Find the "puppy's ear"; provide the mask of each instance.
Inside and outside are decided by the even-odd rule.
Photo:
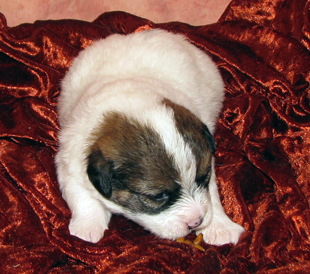
[[[99,149],[94,151],[89,155],[88,160],[88,164],[87,173],[90,180],[94,186],[104,197],[109,198],[111,197],[112,191],[112,174],[113,164],[112,162],[105,159],[101,151]]]
[[[210,150],[212,154],[215,154],[216,148],[215,141],[213,136],[210,132],[207,126],[204,125],[203,132],[204,135],[206,139],[209,146]]]

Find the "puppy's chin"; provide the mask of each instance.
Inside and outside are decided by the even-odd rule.
[[[184,237],[189,234],[191,230],[185,222],[178,216],[172,215],[168,213],[163,213],[156,216],[141,215],[141,216],[138,215],[132,218],[134,221],[142,226],[147,230],[151,232],[155,235],[161,238],[167,239],[174,240],[181,237]]]

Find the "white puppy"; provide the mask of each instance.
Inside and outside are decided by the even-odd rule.
[[[127,35],[113,35],[94,43],[79,54],[63,80],[58,109],[61,128],[59,135],[59,149],[56,159],[58,179],[63,194],[72,212],[69,228],[70,233],[87,241],[96,242],[100,240],[108,226],[112,213],[121,214],[134,221],[160,237],[174,239],[185,236],[193,230],[203,234],[205,242],[216,245],[228,243],[236,243],[244,229],[229,219],[222,208],[218,193],[212,157],[216,148],[212,135],[221,109],[224,93],[223,82],[215,65],[206,54],[187,41],[184,37],[161,30],[150,30]]]

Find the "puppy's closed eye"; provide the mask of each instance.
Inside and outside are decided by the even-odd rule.
[[[147,214],[155,214],[159,212],[168,206],[169,206],[173,198],[170,194],[166,192],[162,192],[160,193],[155,195],[151,195],[139,194],[138,197],[139,201],[140,201],[144,208],[143,210],[147,212],[149,213]]]
[[[152,199],[154,201],[159,203],[159,204],[167,202],[169,200],[170,196],[167,192],[162,192],[158,194],[153,196],[149,196],[151,200]]]

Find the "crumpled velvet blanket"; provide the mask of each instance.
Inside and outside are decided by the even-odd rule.
[[[224,273],[310,273],[310,214],[309,210],[310,190],[310,92],[309,88],[310,72],[310,19],[309,15],[310,1],[302,0],[283,1],[251,0],[234,0],[229,6],[217,24],[195,27],[177,22],[158,24],[121,12],[105,13],[92,23],[74,20],[44,21],[7,28],[4,15],[0,17],[0,219],[0,273]],[[56,108],[60,82],[75,56],[95,40],[113,33],[129,33],[152,28],[161,28],[184,34],[194,44],[212,56],[219,67],[226,85],[226,98],[215,136],[217,144],[216,169],[223,207],[231,218],[245,227],[246,231],[236,246],[228,245],[217,247],[204,244],[205,252],[190,245],[174,241],[159,239],[134,223],[120,216],[114,216],[104,238],[97,244],[88,243],[70,235],[68,229],[70,212],[58,189],[54,160],[57,144],[58,125]],[[195,236],[190,234],[187,238],[192,240]]]

